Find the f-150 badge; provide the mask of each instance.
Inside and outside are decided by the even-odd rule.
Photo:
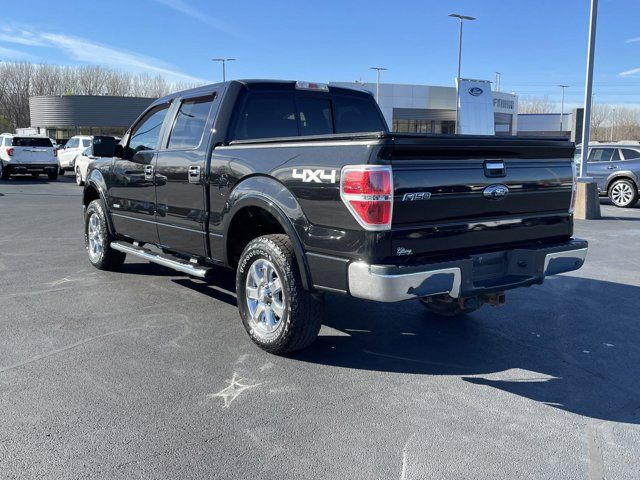
[[[301,180],[306,183],[323,183],[323,181],[330,183],[336,183],[336,174],[337,170],[311,169],[304,169],[300,170],[296,169],[293,169],[292,176],[293,178]]]

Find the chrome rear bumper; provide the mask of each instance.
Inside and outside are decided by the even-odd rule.
[[[544,277],[579,269],[585,261],[588,247],[585,240],[573,240],[565,244],[544,248],[521,249],[470,256],[451,261],[432,264],[414,265],[372,265],[362,262],[354,262],[349,265],[348,271],[349,293],[354,297],[384,302],[395,302],[405,300],[446,294],[454,298],[465,297],[509,289],[543,282]],[[488,274],[482,272],[488,262],[492,262],[492,271]]]

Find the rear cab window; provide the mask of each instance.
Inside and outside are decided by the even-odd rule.
[[[231,130],[230,140],[242,140],[305,136],[377,132],[387,131],[387,127],[372,96],[363,92],[352,92],[341,89],[337,92],[330,90],[317,91],[299,90],[291,88],[279,91],[249,90],[238,104],[239,110]]]

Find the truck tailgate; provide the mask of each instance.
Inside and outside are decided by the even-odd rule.
[[[486,249],[495,246],[540,240],[566,238],[571,235],[572,221],[569,211],[573,185],[573,143],[562,140],[534,140],[513,138],[452,136],[438,137],[396,135],[386,154],[393,167],[394,189],[394,201],[392,235],[392,254],[420,254],[476,248]]]

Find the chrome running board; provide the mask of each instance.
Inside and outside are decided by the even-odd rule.
[[[178,259],[161,253],[156,253],[146,249],[129,243],[117,241],[113,241],[110,245],[113,249],[127,254],[132,255],[163,266],[168,267],[183,273],[200,278],[208,278],[211,268],[204,267],[185,260]]]

